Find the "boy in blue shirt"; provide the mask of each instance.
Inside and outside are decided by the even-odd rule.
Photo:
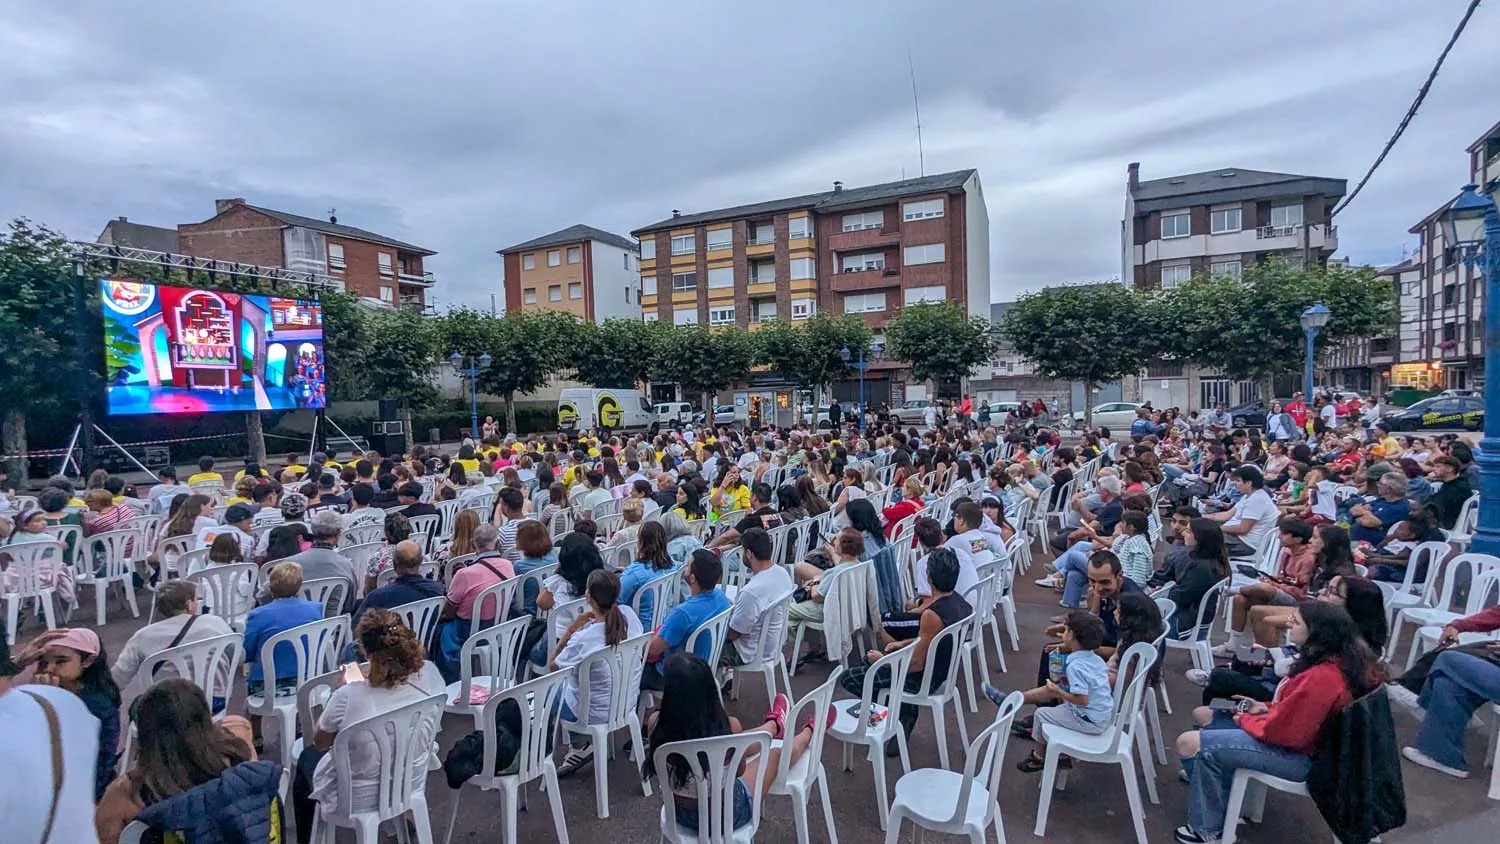
[[[661,662],[686,646],[687,639],[704,622],[731,608],[732,602],[717,587],[722,575],[722,564],[717,554],[702,548],[694,551],[686,567],[684,579],[691,589],[691,595],[669,611],[648,646],[646,670],[642,673],[642,689],[662,690]],[[696,650],[697,655],[707,660],[715,643],[703,637]]]

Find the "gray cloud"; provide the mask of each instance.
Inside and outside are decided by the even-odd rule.
[[[906,56],[911,51],[921,92],[927,172],[978,166],[989,198],[995,299],[1048,284],[1116,275],[1125,163],[1140,160],[1146,178],[1229,165],[1357,179],[1393,127],[1461,11],[1463,0],[1307,4],[1290,0],[1231,6],[1182,0],[906,3],[767,0],[750,8],[711,3],[555,3],[543,4],[356,2],[217,4],[10,0],[0,12],[0,216],[26,215],[87,239],[117,214],[165,226],[208,217],[215,197],[241,194],[260,204],[316,215],[336,206],[341,220],[435,248],[439,302],[485,304],[500,285],[496,248],[580,221],[622,232],[669,214],[823,189],[835,178],[855,185],[914,175],[918,168]],[[1399,260],[1408,227],[1454,193],[1465,178],[1465,146],[1495,121],[1487,48],[1500,33],[1495,15],[1480,11],[1408,135],[1366,191],[1339,220],[1344,252],[1358,262]]]

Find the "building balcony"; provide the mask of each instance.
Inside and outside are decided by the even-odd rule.
[[[763,257],[774,255],[775,249],[775,239],[761,241],[753,240],[747,241],[746,246],[746,256],[750,258]]]
[[[828,250],[836,252],[859,251],[899,244],[901,240],[900,229],[895,223],[882,228],[833,233],[826,238]]]
[[[406,270],[402,270],[398,272],[398,280],[400,284],[409,286],[430,287],[436,282],[432,272],[410,272]]]
[[[398,307],[423,315],[433,315],[436,313],[434,307],[428,305],[422,295],[401,295],[396,303]]]
[[[830,277],[830,290],[841,293],[897,287],[901,285],[901,274],[898,268],[874,268],[870,269],[836,273]]]
[[[1165,238],[1154,238],[1132,247],[1132,261],[1137,266],[1147,263],[1211,256],[1300,250],[1303,245],[1303,225],[1290,226],[1269,226],[1212,234],[1195,234],[1183,237]],[[1306,225],[1308,249],[1332,252],[1338,248],[1337,227],[1329,224]]]

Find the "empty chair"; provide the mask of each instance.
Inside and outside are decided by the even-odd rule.
[[[129,552],[140,543],[137,531],[125,528],[97,534],[87,539],[80,553],[75,555],[74,574],[75,587],[90,586],[94,591],[97,626],[106,624],[107,591],[111,585],[119,585],[133,617],[139,618],[134,586],[134,572]]]
[[[799,844],[811,844],[807,806],[814,786],[818,790],[830,844],[837,844],[836,830],[821,751],[827,731],[826,715],[844,667],[835,666],[823,684],[809,692],[792,705],[785,718],[788,736],[792,735],[792,730],[810,718],[813,726],[813,733],[805,753],[794,761],[792,753],[783,752],[779,755],[777,768],[765,774],[773,779],[766,794],[790,797]],[[772,746],[785,748],[785,740],[775,740]]]
[[[740,781],[739,769],[752,754],[766,760],[771,747],[770,735],[760,730],[741,733],[666,743],[656,749],[653,755],[653,765],[658,777],[666,779],[660,785],[663,802],[660,822],[661,838],[673,844],[747,844],[754,841],[761,815],[763,780],[768,774],[764,764],[745,765],[751,779],[743,784],[750,794],[751,813],[749,822],[738,829],[734,825],[734,804]],[[686,830],[677,822],[674,795],[679,793],[696,800],[697,830]],[[671,783],[673,759],[688,773],[680,786],[674,787]]]
[[[246,711],[265,719],[274,720],[278,725],[279,757],[286,766],[293,761],[293,740],[296,732],[297,688],[315,676],[329,672],[337,668],[340,651],[350,635],[349,616],[339,615],[289,629],[271,636],[263,643],[257,656],[265,674],[264,683],[259,694],[246,695]],[[295,685],[284,692],[278,688],[277,653],[292,654],[295,667],[293,678]]]
[[[864,672],[859,699],[835,702],[835,721],[828,731],[828,735],[844,744],[843,765],[845,771],[852,770],[852,755],[855,745],[864,745],[873,768],[877,800],[877,816],[884,830],[888,809],[885,745],[888,741],[896,740],[900,753],[903,773],[911,767],[904,732],[895,713],[899,712],[904,699],[908,673],[915,646],[915,641],[884,655]],[[888,673],[886,689],[878,689],[877,678]],[[879,701],[882,690],[886,694],[884,706]]]
[[[332,804],[320,804],[312,820],[312,840],[321,844],[334,844],[336,827],[352,827],[358,844],[378,844],[378,827],[382,821],[395,820],[401,829],[400,838],[405,838],[405,817],[409,812],[420,844],[431,844],[432,836],[425,792],[426,767],[443,700],[441,694],[432,696],[343,726],[335,737],[331,753],[338,793]],[[353,811],[353,756],[373,756],[380,773],[375,806]]]
[[[920,828],[953,835],[964,835],[974,842],[985,842],[988,828],[993,826],[998,840],[1003,843],[1005,839],[998,801],[998,784],[1012,724],[1023,699],[1020,692],[1011,692],[1001,704],[994,719],[967,747],[964,768],[961,773],[943,769],[924,768],[905,774],[898,780],[888,819],[882,824],[886,830],[886,844],[897,844],[903,820],[909,820]]]
[[[60,542],[43,541],[7,545],[0,549],[0,556],[10,560],[4,573],[6,612],[6,634],[8,643],[14,645],[20,617],[19,613],[22,603],[29,600],[39,604],[47,629],[57,628],[54,602],[56,595],[56,575],[66,569],[64,547]]]

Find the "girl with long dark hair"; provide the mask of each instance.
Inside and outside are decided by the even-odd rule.
[[[641,526],[638,541],[636,559],[620,573],[620,602],[628,606],[633,602],[637,591],[643,586],[673,570],[676,566],[667,549],[667,538],[665,528],[658,522],[648,522]],[[648,601],[642,603],[640,614],[641,625],[649,627],[654,619],[652,602]]]
[[[824,497],[817,492],[815,481],[810,475],[805,474],[796,478],[795,487],[801,496],[802,504],[809,516],[818,516],[829,511],[830,506]]]
[[[121,701],[120,691],[109,670],[107,656],[96,633],[88,628],[60,628],[43,632],[16,656],[15,663],[19,670],[33,668],[33,674],[19,681],[56,686],[77,696],[99,721],[95,776],[94,799],[100,798],[115,775],[120,727],[119,712]]]
[[[1189,531],[1182,537],[1188,550],[1189,565],[1167,595],[1177,607],[1170,624],[1171,635],[1181,638],[1195,628],[1203,599],[1215,585],[1229,576],[1229,563],[1223,535],[1219,523],[1205,518],[1196,518],[1189,523]],[[1210,599],[1210,604],[1203,612],[1204,618],[1211,619],[1216,606],[1216,599]]]
[[[589,574],[585,588],[587,609],[579,614],[557,640],[548,663],[550,671],[569,671],[561,700],[561,716],[564,721],[579,724],[608,722],[610,718],[613,677],[607,665],[596,662],[590,672],[587,712],[579,699],[580,685],[577,669],[586,658],[604,648],[617,646],[627,639],[642,635],[642,623],[629,606],[621,606],[621,580],[615,573],[600,569]],[[569,776],[593,759],[593,748],[585,736],[582,745],[571,746],[558,769],[558,776]],[[631,676],[625,678],[628,687],[638,693],[640,667],[638,663]],[[632,693],[631,708],[636,704]]]
[[[1111,686],[1116,686],[1122,679],[1117,677],[1119,657],[1136,643],[1153,643],[1162,634],[1165,627],[1160,610],[1154,599],[1144,592],[1129,592],[1120,594],[1116,602],[1115,615],[1117,634],[1117,642],[1114,653],[1107,662]],[[1160,662],[1152,666],[1150,682],[1155,683],[1160,673]],[[1126,677],[1122,681],[1128,683],[1130,678]]]
[[[672,510],[682,516],[685,520],[692,521],[705,518],[705,510],[700,489],[697,484],[688,479],[677,484],[676,505]]]

